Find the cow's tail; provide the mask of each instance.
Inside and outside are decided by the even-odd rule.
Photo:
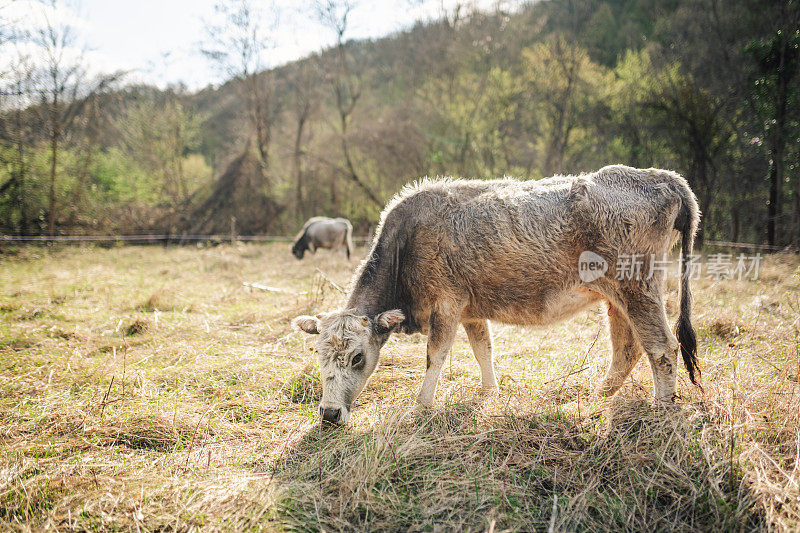
[[[349,260],[351,256],[351,253],[355,250],[352,237],[352,224],[348,221],[346,225],[345,239],[346,251],[347,259]]]
[[[696,200],[692,192],[686,186],[681,195],[681,207],[674,226],[681,234],[680,304],[680,312],[675,328],[675,333],[679,344],[682,357],[692,383],[699,386],[698,380],[701,373],[697,356],[697,342],[695,332],[691,323],[691,309],[692,299],[690,286],[692,250],[700,215]]]

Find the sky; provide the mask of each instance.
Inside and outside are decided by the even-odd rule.
[[[215,6],[220,0],[92,0],[56,1],[55,9],[43,7],[37,0],[0,0],[0,15],[14,27],[32,29],[40,25],[44,16],[68,22],[76,31],[75,55],[82,53],[91,71],[100,72],[128,71],[126,78],[129,83],[143,82],[163,87],[170,84],[183,84],[193,90],[224,81],[225,75],[201,53],[202,44],[206,39],[205,22],[215,20]],[[273,28],[274,47],[266,52],[266,67],[277,66],[331,45],[335,36],[315,20],[311,0],[265,0],[252,2],[259,5],[273,4],[273,9],[264,12],[264,24]],[[346,38],[371,38],[382,37],[410,26],[417,20],[430,20],[436,17],[443,7],[450,10],[460,0],[361,0],[353,12]],[[471,4],[484,9],[493,8],[499,0],[471,0]],[[7,48],[0,50],[8,61],[11,55]],[[35,55],[36,51],[24,50]]]

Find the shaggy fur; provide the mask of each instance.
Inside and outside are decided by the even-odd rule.
[[[617,391],[643,352],[647,353],[653,372],[656,399],[672,402],[676,389],[677,353],[680,348],[692,382],[699,372],[690,317],[689,276],[682,276],[681,313],[677,325],[678,340],[668,327],[663,302],[664,272],[656,268],[650,277],[651,258],[661,259],[682,236],[685,270],[700,215],[695,197],[681,175],[665,170],[609,166],[595,173],[578,176],[558,176],[536,182],[451,180],[425,180],[403,189],[384,210],[373,249],[356,271],[346,309],[317,318],[299,316],[296,323],[309,332],[320,331],[317,347],[323,379],[322,408],[342,411],[337,423],[346,421],[352,401],[377,366],[378,352],[392,330],[428,334],[428,367],[418,401],[424,405],[432,402],[438,377],[460,322],[464,325],[482,371],[484,388],[497,387],[492,364],[488,320],[521,325],[545,325],[570,316],[600,301],[607,301],[614,352],[609,370],[597,393],[610,396]],[[579,255],[591,250],[609,264],[605,275],[587,284],[579,279]],[[618,259],[634,255],[641,260],[641,276],[617,280]],[[363,353],[364,365],[357,369],[347,364],[349,353]],[[379,324],[387,312],[393,316],[389,329]],[[301,326],[311,318],[314,328]],[[332,335],[342,343],[331,343]]]

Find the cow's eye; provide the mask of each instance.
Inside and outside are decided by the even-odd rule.
[[[351,362],[352,366],[356,366],[360,364],[363,360],[364,358],[362,353],[358,353],[353,357]]]

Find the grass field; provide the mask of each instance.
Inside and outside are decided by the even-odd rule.
[[[413,404],[425,367],[425,338],[395,336],[384,349],[379,369],[354,407],[351,423],[342,430],[318,425],[319,384],[311,337],[291,330],[290,320],[298,314],[335,309],[356,263],[324,251],[299,263],[290,255],[287,243],[212,247],[22,248],[0,254],[0,530],[172,530],[215,529],[423,531],[477,530],[763,530],[786,531],[800,529],[800,272],[796,255],[774,255],[763,260],[759,281],[696,281],[694,322],[698,331],[704,391],[692,386],[681,369],[677,407],[654,408],[649,364],[643,359],[614,401],[602,404],[590,395],[609,363],[610,349],[602,308],[540,331],[494,324],[499,395],[482,396],[477,366],[461,331],[440,381],[435,407],[424,411]],[[675,283],[671,284],[667,310],[675,310]],[[274,290],[246,287],[243,282],[259,283]]]

